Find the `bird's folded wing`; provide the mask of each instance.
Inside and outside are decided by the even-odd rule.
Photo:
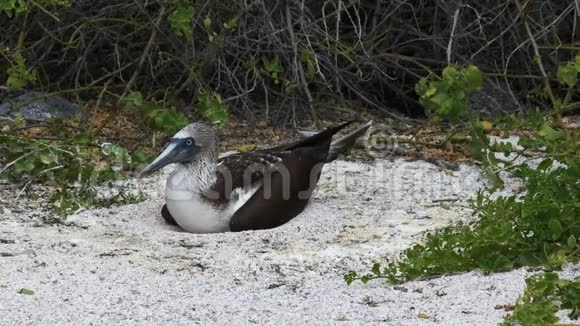
[[[239,195],[242,190],[255,190],[256,184],[261,184],[264,177],[276,171],[283,166],[283,158],[290,153],[286,152],[246,152],[242,153],[232,154],[222,157],[218,160],[217,175],[217,179],[210,191],[206,196],[210,200],[220,203],[233,199],[230,197]]]

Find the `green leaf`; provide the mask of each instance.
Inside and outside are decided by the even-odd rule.
[[[138,91],[131,91],[126,97],[122,99],[123,106],[128,109],[132,109],[142,107],[144,104],[143,95]]]
[[[575,248],[576,244],[576,239],[574,235],[570,235],[567,240],[567,243],[568,247],[573,248]]]
[[[537,169],[543,171],[544,171],[551,167],[553,163],[553,160],[550,158],[546,158],[548,159],[544,159],[538,166]]]
[[[76,142],[80,144],[86,145],[93,141],[93,140],[92,136],[85,132],[84,132],[74,136],[75,143]]]
[[[228,21],[223,23],[224,28],[228,30],[232,30],[236,28],[237,26],[238,21],[238,17],[234,17]]]
[[[146,152],[141,148],[139,148],[133,152],[131,158],[132,156],[132,160],[131,160],[134,165],[145,164],[149,163],[150,162],[155,158],[154,155],[152,155]]]
[[[378,276],[381,275],[380,268],[381,267],[380,263],[374,263],[372,267],[372,273]]]
[[[312,79],[314,76],[316,72],[315,63],[315,56],[313,52],[309,50],[303,50],[300,54],[300,59],[302,63],[306,64],[306,75],[308,79]]]
[[[254,144],[243,144],[236,147],[234,148],[239,152],[247,152],[252,151],[256,149],[256,145]]]
[[[282,73],[283,69],[280,61],[280,57],[277,55],[272,58],[272,59],[268,60],[267,58],[263,58],[264,65],[264,69],[269,73],[271,74]]]
[[[417,95],[422,96],[424,95],[429,88],[429,80],[426,78],[421,78],[417,83],[415,86],[415,91]]]
[[[470,65],[464,69],[464,79],[466,83],[466,87],[468,91],[478,90],[481,89],[483,81],[483,76],[480,70],[476,66],[472,65]]]
[[[350,272],[344,275],[344,279],[348,286],[349,285],[358,277],[358,276],[356,272]]]
[[[557,74],[557,78],[560,83],[568,85],[569,87],[573,87],[576,85],[577,81],[577,75],[578,73],[574,64],[567,64],[566,65],[562,65],[558,66]]]
[[[429,97],[433,96],[437,91],[438,90],[434,87],[432,87],[428,89],[424,94],[424,96]]]
[[[34,291],[29,289],[23,288],[21,288],[17,293],[25,295],[33,295],[34,293]]]
[[[9,18],[12,18],[14,13],[18,15],[22,14],[28,10],[25,0],[0,0],[0,12],[4,12]]]
[[[192,38],[192,32],[191,21],[193,17],[194,12],[194,8],[190,5],[185,6],[180,4],[176,9],[168,18],[171,27],[174,32],[179,35],[188,38]]]
[[[208,16],[206,16],[203,21],[203,24],[206,29],[209,30],[210,26],[211,28],[211,23],[212,21],[210,17]]]
[[[546,124],[544,124],[538,133],[539,135],[549,141],[555,141],[560,139],[564,137],[564,132],[553,129],[550,125]]]
[[[43,152],[39,154],[39,158],[41,162],[42,163],[46,165],[53,163],[57,160],[56,159],[55,155],[51,152]]]
[[[580,238],[580,225],[572,225],[568,227],[570,234],[574,235],[577,239]],[[579,177],[573,177],[577,180],[580,179]]]
[[[454,81],[459,80],[460,76],[460,73],[457,67],[455,66],[448,66],[443,69],[442,74],[443,79],[447,81]]]
[[[580,316],[580,279],[575,280],[575,281],[561,286],[561,303],[562,301],[561,309],[570,309],[572,310],[569,315],[570,319],[577,320]]]
[[[101,146],[102,153],[106,156],[110,156],[114,158],[114,162],[125,163],[131,163],[131,157],[128,152],[128,150],[121,146],[117,144],[107,143],[103,143]]]
[[[370,280],[370,277],[367,275],[363,275],[360,279],[360,280],[363,284],[367,284]]]
[[[21,160],[14,164],[14,172],[17,174],[29,173],[35,169],[35,165],[33,161],[31,160]]]
[[[560,237],[563,231],[563,229],[561,224],[558,219],[553,218],[548,222],[548,226],[550,230],[552,233],[552,240],[558,240]]]

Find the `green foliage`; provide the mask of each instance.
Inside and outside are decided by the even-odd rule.
[[[0,172],[0,178],[17,183],[27,180],[36,184],[44,184],[56,190],[50,197],[52,212],[61,216],[69,214],[80,208],[109,206],[115,204],[122,204],[136,202],[144,199],[142,194],[131,194],[121,191],[112,196],[102,196],[99,192],[106,188],[112,189],[112,182],[124,178],[126,169],[135,167],[127,150],[117,144],[104,144],[100,147],[96,146],[81,134],[76,136],[68,143],[59,143],[30,139],[6,132],[0,132],[0,162],[4,167]]]
[[[561,309],[570,309],[571,311],[569,315],[570,318],[576,320],[580,318],[580,279],[577,278],[574,282],[567,283],[560,286]]]
[[[547,148],[550,154],[534,169],[525,164],[512,167],[514,175],[523,179],[527,185],[527,192],[523,195],[501,196],[493,199],[491,194],[478,193],[474,206],[477,218],[473,223],[450,226],[427,234],[424,243],[417,244],[404,252],[398,261],[389,262],[384,269],[380,264],[373,266],[373,272],[363,277],[351,272],[344,278],[347,282],[383,278],[393,283],[408,281],[419,277],[480,269],[490,272],[503,271],[526,265],[533,266],[544,265],[554,268],[558,268],[569,259],[578,260],[580,231],[580,182],[580,145],[576,144],[577,135],[568,140],[556,130],[543,126],[536,139],[537,145]],[[556,157],[566,164],[555,167],[554,162]],[[489,152],[493,147],[486,145],[485,150]]]
[[[19,15],[27,11],[26,1],[22,0],[0,0],[0,12],[4,12],[9,18],[11,18],[16,15]]]
[[[208,15],[206,15],[206,16],[203,21],[204,22],[202,22],[204,26],[207,29],[205,30],[209,30],[211,26],[212,21],[210,16]]]
[[[300,54],[300,59],[303,64],[306,65],[306,75],[309,80],[312,80],[316,72],[315,63],[315,54],[310,50],[303,50]]]
[[[222,124],[226,122],[228,118],[228,109],[227,105],[223,103],[220,95],[216,93],[210,93],[200,92],[197,96],[197,106],[202,114],[210,123],[215,124]]]
[[[34,2],[47,6],[59,6],[70,7],[72,4],[72,0],[37,0]]]
[[[531,113],[526,122],[518,122],[514,115],[505,120],[512,125],[523,125],[536,130],[534,135],[520,138],[518,145],[527,150],[540,150],[545,154],[538,158],[539,164],[534,168],[525,163],[514,165],[512,160],[504,159],[514,151],[514,145],[506,142],[493,142],[484,132],[483,122],[473,119],[468,126],[470,137],[469,143],[472,158],[481,162],[483,170],[494,186],[489,192],[480,191],[474,203],[474,214],[477,218],[472,223],[452,225],[426,234],[425,241],[405,250],[399,257],[384,264],[376,263],[369,274],[359,275],[354,271],[344,276],[347,283],[358,280],[364,283],[377,278],[385,279],[393,284],[422,277],[480,269],[487,272],[503,271],[522,266],[545,266],[549,268],[559,268],[568,261],[577,261],[580,255],[580,204],[580,130],[565,130],[558,124],[543,116]],[[494,191],[504,185],[499,171],[506,171],[525,182],[528,190],[523,194],[494,197]],[[439,88],[430,88],[430,83],[423,80],[418,87],[422,93],[432,97],[439,92]],[[451,70],[444,74],[444,79],[456,80],[461,73],[456,70]],[[467,83],[474,87],[480,82],[472,75]]]
[[[141,148],[137,148],[132,154],[131,159],[133,166],[137,167],[141,165],[145,165],[150,163],[151,162],[155,159],[155,156],[151,154],[146,152]]]
[[[264,72],[274,80],[274,84],[278,85],[280,83],[281,77],[284,71],[283,67],[281,63],[280,57],[276,55],[269,59],[264,57],[263,59],[262,57],[263,65],[263,69],[262,67],[263,72]]]
[[[578,79],[578,75],[580,72],[580,55],[575,57],[575,62],[569,62],[565,64],[559,66],[557,72],[557,78],[560,83],[566,85],[570,87],[574,87],[577,83]]]
[[[212,20],[210,16],[211,15],[206,15],[202,22],[203,25],[207,32],[208,38],[209,43],[213,43],[216,38],[218,35],[218,33],[217,32],[213,32],[211,26],[212,28]]]
[[[471,65],[465,68],[461,68],[456,66],[449,66],[444,69],[441,77],[434,75],[421,79],[417,84],[415,90],[420,97],[420,103],[427,109],[427,113],[431,115],[436,115],[448,119],[453,122],[457,122],[469,113],[469,94],[481,88],[483,80],[482,72],[475,66]]]
[[[157,131],[169,133],[175,133],[188,124],[188,120],[186,116],[179,112],[178,113],[174,107],[166,107],[164,103],[151,100],[144,100],[142,94],[139,92],[132,92],[121,101],[125,108],[132,110],[138,110],[143,117],[147,125],[154,130]]]
[[[188,39],[192,37],[192,28],[191,23],[193,16],[194,12],[194,8],[186,2],[180,3],[169,17],[170,26],[175,33]]]
[[[52,6],[63,6],[67,7],[71,6],[71,0],[38,0],[31,2],[23,0],[0,0],[0,13],[3,12],[10,18],[21,15],[26,12],[31,10],[29,6],[38,8],[39,9],[53,18],[59,19],[54,14],[48,11],[45,7]]]
[[[174,107],[167,107],[161,102],[144,100],[141,92],[132,92],[121,101],[123,106],[130,110],[138,110],[144,118],[148,126],[157,131],[169,133],[175,133],[188,124],[188,120],[186,116],[181,113],[176,111]],[[197,95],[197,106],[204,118],[213,124],[221,124],[226,122],[228,118],[228,107],[222,100],[220,95],[216,93],[199,92]]]
[[[174,133],[178,131],[188,124],[188,120],[186,116],[181,113],[176,111],[174,107],[167,108],[167,107],[160,106],[160,104],[153,101],[146,101],[139,109],[144,116],[148,126],[155,130],[171,133]]]
[[[103,155],[111,159],[110,161],[113,162],[123,164],[131,164],[131,157],[127,149],[117,144],[107,143],[101,144],[101,151]]]
[[[130,110],[133,110],[143,106],[144,102],[143,96],[141,92],[135,91],[131,91],[125,98],[121,99],[121,103],[122,103],[124,107]]]
[[[8,76],[6,84],[10,89],[15,90],[19,90],[26,86],[26,85],[35,83],[37,80],[37,73],[35,69],[31,69],[26,66],[26,61],[19,50],[13,53],[12,58],[11,66],[7,69]]]
[[[223,23],[223,27],[227,30],[234,30],[237,28],[238,24],[238,17],[235,17]]]
[[[499,161],[493,152],[500,152],[507,153],[511,152],[512,148],[510,143],[504,143],[506,144],[498,143],[492,144],[492,143],[485,133],[481,122],[477,120],[471,120],[469,133],[470,137],[469,146],[471,157],[476,160],[484,163],[482,167],[485,175],[492,182],[493,190],[498,189],[503,187],[504,183],[500,177],[497,168]]]
[[[108,195],[102,196],[99,192],[97,187],[80,186],[72,189],[58,190],[51,195],[49,199],[53,203],[52,212],[58,216],[63,217],[73,213],[79,209],[83,208],[108,207],[115,205],[123,205],[135,203],[143,201],[146,197],[141,193],[134,193],[126,192],[122,190],[112,195]],[[59,221],[59,219],[54,219],[54,221]],[[109,187],[112,188],[112,187],[109,183]]]
[[[501,325],[505,326],[516,325],[526,326],[545,325],[552,325],[558,322],[559,318],[554,314],[561,309],[571,309],[569,316],[572,319],[578,319],[580,311],[580,279],[572,281],[560,279],[558,275],[554,273],[544,273],[531,276],[525,281],[527,286],[525,292],[518,300],[512,314],[506,317],[504,321]]]
[[[540,127],[546,123],[545,116],[537,107],[534,109],[528,109],[525,113],[521,112],[515,113],[499,113],[492,118],[491,119],[492,125],[494,129],[501,130],[511,131],[514,130],[531,130],[529,131],[539,130]]]

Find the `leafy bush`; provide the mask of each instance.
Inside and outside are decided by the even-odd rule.
[[[524,294],[519,298],[512,314],[507,316],[501,325],[508,326],[516,324],[523,326],[549,325],[557,323],[560,319],[554,314],[561,309],[571,309],[569,316],[572,319],[577,319],[580,315],[580,279],[572,281],[560,279],[558,275],[554,273],[544,273],[531,276],[526,281],[527,287]]]
[[[14,16],[15,14],[18,15],[23,13],[27,10],[26,3],[24,0],[0,0],[0,13],[4,11],[4,14],[10,18]]]
[[[188,124],[189,120],[183,113],[179,112],[173,107],[167,107],[162,101],[145,100],[140,92],[134,91],[120,101],[127,110],[137,110],[144,119],[145,124],[155,131],[169,133],[173,134]],[[212,124],[222,124],[228,120],[228,107],[223,103],[220,95],[214,92],[210,93],[206,92],[199,92],[197,96],[197,107],[203,117]]]
[[[554,268],[558,268],[569,259],[575,260],[579,258],[580,242],[580,205],[580,157],[573,161],[569,167],[563,166],[552,168],[552,158],[547,158],[536,170],[523,165],[515,172],[527,181],[528,191],[522,196],[515,195],[494,199],[480,191],[474,204],[477,218],[473,223],[450,226],[427,234],[425,242],[415,245],[403,253],[400,260],[390,262],[383,268],[380,263],[375,263],[370,274],[362,276],[352,273],[345,275],[348,284],[358,278],[364,282],[377,278],[384,278],[393,283],[399,283],[421,277],[479,269],[489,272],[505,271],[516,267],[545,265]]]
[[[104,188],[111,188],[113,181],[125,178],[127,170],[142,162],[133,160],[126,149],[116,144],[105,144],[98,146],[88,140],[85,134],[78,135],[68,142],[62,143],[30,139],[9,132],[0,132],[0,161],[2,167],[0,171],[0,178],[24,185],[24,190],[30,183],[47,185],[55,190],[50,196],[52,211],[57,215],[63,216],[71,213],[81,208],[107,206],[115,204],[133,203],[143,199],[142,193],[132,194],[121,191],[111,196],[102,196],[99,191]]]
[[[573,40],[574,5],[567,1],[530,1],[522,13],[513,3],[488,0],[469,3],[469,7],[443,1],[422,2],[420,6],[395,6],[380,0],[362,4],[358,1],[336,2],[305,1],[300,3],[277,1],[253,2],[193,0],[147,1],[139,4],[114,0],[87,1],[44,0],[0,0],[0,43],[14,51],[19,50],[31,69],[41,72],[37,88],[50,92],[79,88],[107,86],[107,93],[122,95],[128,82],[131,89],[138,89],[148,98],[166,97],[169,107],[191,101],[200,90],[213,91],[228,99],[231,111],[246,114],[249,108],[258,119],[264,116],[277,122],[289,121],[287,114],[299,119],[314,112],[308,108],[353,107],[393,113],[393,108],[420,116],[424,111],[411,93],[423,71],[442,69],[447,61],[484,67],[489,77],[509,85],[510,93],[498,87],[484,91],[493,98],[501,100],[512,96],[525,105],[538,102],[525,96],[537,80],[535,70],[536,59],[529,40],[522,22],[533,21],[532,32],[541,44],[540,56],[550,55],[553,60],[545,60],[547,71],[559,63],[558,59],[575,50]],[[3,84],[8,78],[8,60],[0,57],[0,79]],[[455,111],[463,100],[459,99],[444,110]],[[500,68],[497,64],[499,58],[504,58]],[[563,86],[556,94],[568,91]],[[501,105],[489,105],[496,109],[501,110]]]
[[[475,66],[471,65],[465,68],[461,68],[456,66],[449,66],[443,69],[441,77],[433,74],[426,78],[422,78],[417,84],[415,89],[420,98],[420,102],[427,110],[427,114],[448,118],[453,122],[457,122],[469,113],[469,94],[481,88],[483,80],[482,72]]]
[[[216,93],[210,93],[200,92],[197,97],[198,100],[197,104],[198,108],[202,114],[210,123],[215,124],[222,124],[226,122],[228,118],[228,111],[227,106],[223,103],[220,95]]]
[[[7,70],[8,77],[6,83],[9,89],[14,90],[19,90],[30,84],[34,84],[38,80],[38,75],[35,69],[29,68],[26,65],[26,60],[22,55],[20,51],[15,51],[12,55],[10,62],[10,66]]]
[[[580,55],[577,55],[574,62],[570,62],[563,64],[558,67],[557,76],[558,81],[562,84],[564,84],[571,88],[577,84],[578,80],[578,73],[580,73]]]
[[[192,38],[192,27],[191,23],[193,16],[194,11],[194,7],[184,2],[179,3],[173,12],[169,17],[169,22],[171,27],[175,33],[186,38]]]
[[[580,143],[579,130],[568,130],[551,124],[548,117],[535,122],[537,129],[533,136],[522,137],[517,144],[527,150],[543,151],[542,160],[536,169],[524,164],[514,164],[510,161],[499,159],[502,153],[505,157],[513,151],[512,144],[492,142],[484,132],[480,121],[474,120],[468,126],[471,137],[471,153],[473,158],[482,162],[484,171],[495,185],[489,193],[480,191],[474,203],[476,220],[470,223],[450,226],[426,234],[425,242],[417,244],[403,252],[399,259],[388,262],[385,266],[375,262],[370,274],[362,275],[352,272],[344,276],[347,283],[359,280],[365,283],[372,279],[381,278],[395,284],[425,276],[440,275],[448,273],[469,271],[478,268],[489,272],[502,271],[526,265],[536,266],[541,265],[556,269],[569,260],[576,261],[580,255],[580,205]],[[477,83],[465,82],[465,74],[454,68],[442,81],[422,81],[417,91],[428,97],[425,101],[441,116],[452,119],[460,117],[466,110],[455,86],[472,90]],[[527,191],[522,195],[515,194],[493,198],[494,191],[503,185],[499,171],[507,171],[522,179],[527,184]],[[443,97],[432,100],[441,90],[452,90]],[[565,80],[572,81],[569,75]],[[560,103],[565,106],[570,103]]]
[[[165,107],[163,103],[150,100],[144,100],[141,92],[130,92],[130,94],[122,100],[123,105],[130,110],[137,109],[143,118],[146,125],[156,131],[171,133],[175,133],[188,124],[188,120],[186,116],[179,112],[178,113],[174,107]]]

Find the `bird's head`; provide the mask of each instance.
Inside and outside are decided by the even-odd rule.
[[[151,163],[141,171],[140,176],[147,176],[169,164],[173,163],[184,164],[190,164],[205,158],[217,157],[217,137],[215,131],[209,126],[202,123],[193,123],[186,126],[173,136],[160,155]]]

